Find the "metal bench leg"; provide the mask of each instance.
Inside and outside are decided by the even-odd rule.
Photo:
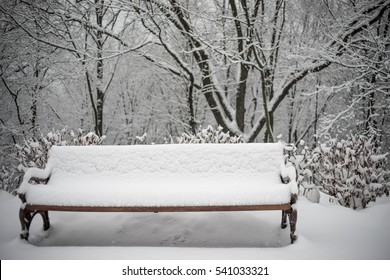
[[[21,232],[20,237],[23,239],[28,240],[29,236],[29,231],[31,223],[36,214],[40,214],[43,220],[43,230],[45,230],[46,231],[50,229],[50,223],[48,213],[48,211],[38,211],[32,212],[28,211],[23,208],[21,208],[19,213],[19,217],[21,224],[22,231]]]
[[[291,244],[297,239],[296,235],[295,235],[297,219],[297,211],[296,209],[292,209],[288,212],[290,227],[290,234]]]
[[[29,230],[33,216],[31,213],[32,212],[27,211],[22,207],[19,212],[19,217],[21,225],[21,229],[20,238],[23,239],[28,240],[29,236]]]
[[[31,223],[36,214],[40,214],[42,216],[43,222],[43,228],[45,231],[49,230],[50,226],[49,216],[48,215],[48,211],[36,211],[32,213],[32,212],[26,210],[22,207],[21,209],[20,207],[19,217],[21,225],[21,229],[20,238],[28,241],[29,235],[29,231]]]
[[[44,212],[40,212],[38,213],[42,216],[43,222],[43,227],[44,231],[46,231],[50,229],[50,222],[49,218],[48,211],[42,211]]]
[[[287,212],[284,210],[282,210],[282,214],[281,227],[283,229],[287,227]]]

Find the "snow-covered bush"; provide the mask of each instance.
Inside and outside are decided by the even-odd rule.
[[[84,135],[83,131],[80,128],[76,133],[73,131],[68,132],[67,128],[63,128],[65,129],[48,132],[45,137],[42,133],[38,139],[33,139],[25,140],[23,145],[16,145],[18,152],[18,156],[20,163],[20,169],[32,167],[43,168],[45,167],[48,159],[48,154],[51,147],[55,145],[57,146],[70,145],[86,146],[87,145],[101,145],[105,137],[100,137],[95,134],[96,133],[90,132]]]
[[[71,143],[78,146],[100,145],[102,144],[105,138],[105,136],[103,136],[99,137],[98,135],[93,132],[90,132],[85,135],[82,129],[78,129],[77,134],[73,131],[70,132],[71,138]]]
[[[366,207],[368,203],[385,194],[389,196],[389,185],[385,182],[387,154],[381,154],[380,149],[375,146],[371,139],[361,136],[351,136],[346,140],[330,139],[313,150],[311,165],[314,171],[315,181],[320,185],[321,191],[329,195],[339,202],[341,205],[355,209]]]
[[[35,167],[40,168],[44,168],[46,164],[48,157],[48,153],[50,149],[53,145],[61,146],[62,145],[66,145],[65,134],[66,136],[67,129],[65,128],[60,131],[50,132],[45,136],[42,133],[38,139],[25,139],[23,145],[16,145],[17,152],[17,156],[19,161],[19,169],[22,170],[25,168]]]
[[[65,129],[48,132],[46,135],[41,134],[38,139],[25,139],[23,143],[15,146],[16,148],[16,153],[15,158],[17,158],[18,166],[2,166],[0,170],[0,188],[7,191],[12,192],[17,188],[23,175],[23,171],[27,168],[34,167],[41,168],[45,168],[48,158],[48,154],[51,147],[55,145],[59,146],[64,145],[101,145],[105,137],[100,137],[92,132],[85,134],[80,128],[76,133],[72,131],[69,132],[66,127]]]
[[[10,192],[12,192],[13,191],[12,186],[18,185],[19,183],[20,177],[19,173],[20,173],[17,169],[13,168],[5,167],[7,166],[2,166],[0,170],[0,189]]]
[[[146,144],[147,134],[148,133],[145,133],[141,136],[137,136],[135,137],[136,141],[135,143],[139,145],[144,145]]]
[[[230,132],[224,132],[222,127],[220,126],[215,130],[210,124],[205,130],[199,127],[199,131],[195,134],[181,133],[183,134],[175,139],[171,138],[169,143],[188,144],[214,143],[233,143],[231,144],[240,143],[244,143],[245,141],[241,136],[231,135]]]

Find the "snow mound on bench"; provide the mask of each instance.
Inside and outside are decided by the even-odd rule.
[[[73,146],[52,147],[46,171],[37,173],[52,173],[48,185],[30,185],[26,177],[19,191],[26,193],[27,201],[31,204],[78,206],[186,206],[229,205],[281,204],[290,202],[291,185],[282,184],[280,180],[280,170],[283,163],[282,144],[184,144],[180,145],[96,146],[81,147]],[[30,171],[28,175],[35,178],[34,171]]]

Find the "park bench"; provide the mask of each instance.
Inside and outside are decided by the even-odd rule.
[[[53,146],[50,151],[46,169],[30,168],[26,170],[23,181],[18,191],[22,204],[19,215],[22,229],[21,238],[28,241],[30,224],[36,214],[42,215],[45,231],[50,228],[48,211],[122,212],[166,212],[282,210],[281,228],[286,228],[288,219],[290,226],[290,234],[291,244],[296,238],[295,233],[297,217],[297,211],[294,205],[297,199],[297,187],[294,167],[284,165],[283,147],[282,143],[262,144],[177,144],[121,146]]]

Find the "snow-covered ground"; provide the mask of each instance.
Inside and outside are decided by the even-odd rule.
[[[167,213],[65,213],[54,212],[50,213],[52,228],[48,233],[41,231],[42,222],[39,216],[34,219],[29,243],[19,239],[19,229],[18,210],[20,206],[20,199],[0,190],[0,259],[7,259],[185,259],[320,259],[390,259],[390,198],[385,197],[370,205],[367,209],[355,211],[336,205],[329,204],[326,198],[322,198],[320,204],[314,204],[301,197],[298,203],[298,222],[297,226],[298,240],[293,245],[289,244],[289,229],[280,229],[280,211],[247,212]]]

